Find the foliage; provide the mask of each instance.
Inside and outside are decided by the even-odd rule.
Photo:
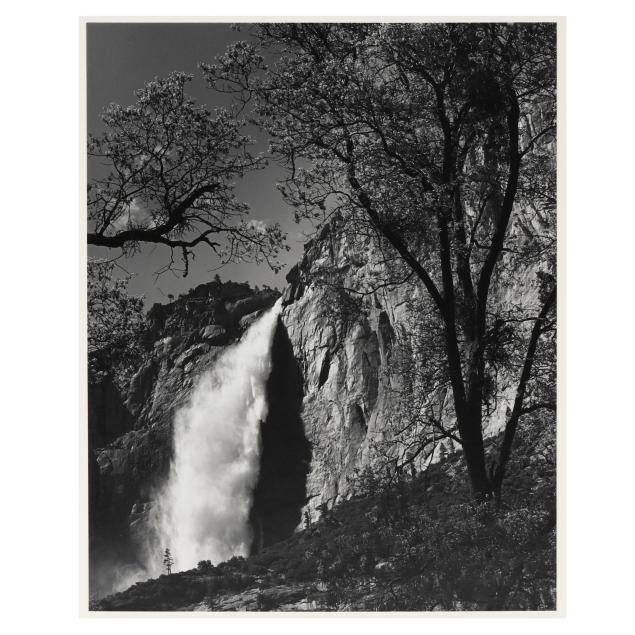
[[[228,560],[220,565],[218,566],[222,569],[232,569],[237,571],[244,572],[247,570],[247,564],[245,558],[242,556],[234,556]]]
[[[207,245],[223,263],[247,260],[265,261],[276,271],[279,267],[277,256],[283,245],[283,236],[278,225],[267,226],[261,221],[246,221],[248,207],[235,198],[234,180],[265,165],[263,158],[247,151],[254,141],[240,131],[244,124],[230,111],[219,108],[212,112],[185,94],[185,85],[192,77],[176,71],[164,79],[157,78],[136,91],[137,102],[129,106],[110,104],[101,116],[106,129],[100,136],[89,135],[88,153],[95,175],[88,186],[88,208],[91,230],[88,235],[89,244],[121,249],[126,253],[134,252],[144,243],[165,245],[183,257],[183,275],[187,275],[189,261],[196,245]],[[173,268],[173,255],[166,268]]]
[[[198,563],[197,567],[197,571],[201,572],[202,573],[209,573],[215,570],[215,568],[212,564],[210,560],[203,560]]]
[[[256,43],[236,42],[213,64],[201,65],[210,85],[247,103],[254,101],[259,123],[271,134],[271,149],[290,169],[280,190],[300,218],[322,223],[338,217],[338,229],[353,241],[373,237],[382,263],[391,263],[403,281],[412,278],[425,290],[441,331],[442,353],[437,389],[448,394],[457,425],[456,438],[465,453],[472,488],[477,497],[498,496],[519,418],[530,408],[542,407],[528,388],[535,374],[534,355],[555,304],[555,24],[368,24],[265,24],[255,27]],[[496,469],[488,474],[483,449],[483,429],[504,392],[512,406]],[[503,302],[505,288],[514,288],[522,302]],[[537,299],[535,292],[547,279],[551,281]]]
[[[354,495],[364,497],[376,495],[382,487],[382,479],[377,475],[376,471],[369,466],[367,466],[360,470],[356,468],[353,473],[353,477],[349,479]]]
[[[95,380],[111,370],[120,381],[130,367],[139,361],[142,351],[138,340],[145,326],[143,297],[130,295],[128,291],[129,276],[116,277],[114,273],[116,264],[112,261],[98,260],[88,260],[87,308],[89,369],[90,377]]]

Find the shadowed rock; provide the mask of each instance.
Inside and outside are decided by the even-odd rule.
[[[261,428],[262,450],[259,480],[255,490],[252,511],[252,523],[254,530],[253,549],[257,550],[290,536],[301,521],[301,510],[306,501],[306,480],[311,458],[310,446],[305,436],[301,416],[303,393],[303,379],[284,324],[279,320],[274,337],[272,347],[272,371],[267,383],[268,415]]]

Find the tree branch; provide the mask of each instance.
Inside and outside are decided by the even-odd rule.
[[[498,465],[495,471],[492,485],[497,498],[500,499],[500,493],[506,469],[520,417],[527,412],[537,409],[531,406],[527,408],[523,406],[527,383],[530,377],[539,338],[543,331],[542,326],[551,308],[555,305],[557,294],[557,288],[555,285],[548,296],[532,329],[523,367],[519,381],[513,408],[505,428],[503,440],[500,451]]]
[[[552,402],[539,402],[541,403],[536,403],[526,406],[521,409],[521,416],[536,411],[540,409],[546,409],[555,412],[556,410],[556,404]]]
[[[477,287],[477,326],[479,335],[483,334],[485,327],[487,301],[492,275],[498,259],[502,251],[517,192],[520,166],[518,123],[520,111],[518,101],[510,88],[510,107],[507,115],[508,133],[509,137],[508,142],[509,173],[499,218],[491,245],[482,268]]]
[[[123,247],[126,243],[137,242],[145,242],[163,244],[176,247],[190,247],[202,242],[210,242],[205,238],[210,234],[222,231],[218,228],[210,229],[192,241],[172,240],[168,238],[169,233],[184,223],[184,214],[200,197],[207,193],[212,193],[218,189],[218,184],[212,184],[199,187],[179,203],[173,210],[169,211],[168,221],[153,228],[135,228],[122,231],[110,236],[104,234],[110,224],[106,224],[99,232],[86,234],[88,244],[112,248]]]

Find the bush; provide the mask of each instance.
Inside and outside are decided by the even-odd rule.
[[[198,563],[197,567],[197,571],[200,573],[208,573],[213,572],[215,568],[212,564],[210,560],[203,560]]]
[[[218,567],[224,570],[228,569],[232,569],[243,572],[247,571],[247,564],[245,558],[242,556],[234,556],[225,562],[218,565]]]
[[[362,497],[370,497],[374,496],[382,490],[384,485],[379,477],[378,478],[374,470],[367,466],[363,470],[355,469],[354,472],[354,480],[353,478],[354,495]]]

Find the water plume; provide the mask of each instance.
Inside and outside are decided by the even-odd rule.
[[[280,299],[275,306],[254,322],[239,342],[223,352],[212,369],[201,376],[187,404],[176,414],[174,422],[174,454],[168,481],[159,496],[154,513],[154,529],[160,545],[155,545],[147,563],[149,572],[155,575],[161,572],[160,550],[169,548],[175,560],[174,571],[192,568],[201,560],[222,561],[234,555],[247,555],[251,539],[249,518],[254,488],[257,482],[261,449],[260,425],[267,417],[266,383],[271,371],[271,346],[281,306]]]

